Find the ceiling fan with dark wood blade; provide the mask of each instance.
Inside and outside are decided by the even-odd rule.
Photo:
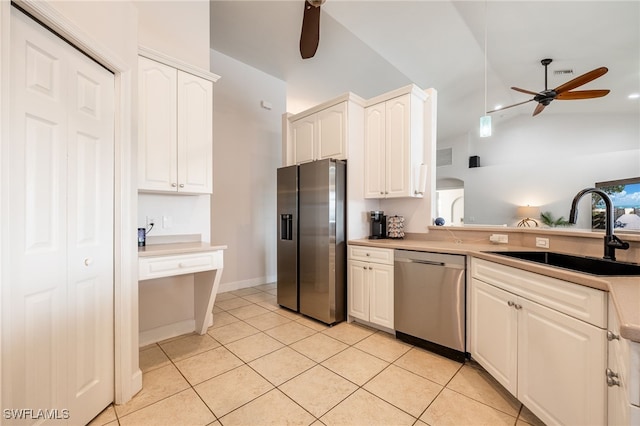
[[[539,102],[534,110],[533,117],[542,112],[553,100],[573,100],[588,99],[602,97],[608,94],[611,90],[589,90],[571,91],[574,89],[604,75],[609,70],[605,67],[601,67],[588,72],[569,81],[553,89],[547,89],[548,66],[552,61],[552,59],[544,59],[540,62],[545,68],[545,89],[540,92],[535,92],[515,87],[510,88],[514,90],[526,94],[533,95],[532,99],[487,112],[491,113],[520,105],[533,101]]]
[[[314,56],[318,48],[320,33],[320,7],[326,0],[304,0],[304,11],[301,34],[300,41],[300,52],[303,59],[307,59]]]

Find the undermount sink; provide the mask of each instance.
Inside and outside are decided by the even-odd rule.
[[[571,255],[560,253],[544,251],[492,251],[487,253],[495,254],[543,264],[589,274],[604,276],[640,276],[640,266],[639,264],[614,261],[598,258]]]

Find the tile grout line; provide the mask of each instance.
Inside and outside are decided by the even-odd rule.
[[[277,296],[268,292],[267,290],[257,289],[258,291],[243,295],[233,294],[233,297],[222,301],[241,299],[249,303],[248,304],[226,310],[222,308],[218,305],[214,305],[214,311],[217,307],[217,314],[224,312],[237,320],[220,326],[223,327],[237,322],[241,322],[258,330],[257,333],[223,344],[210,334],[211,327],[207,329],[206,335],[220,345],[189,356],[179,360],[182,361],[218,348],[223,347],[243,363],[241,366],[246,366],[272,386],[271,389],[237,407],[224,415],[224,416],[218,417],[195,389],[195,386],[184,375],[173,360],[158,342],[154,343],[161,351],[178,371],[198,397],[200,401],[204,404],[214,417],[219,424],[223,425],[221,418],[241,408],[270,392],[277,389],[279,393],[283,395],[292,402],[314,418],[316,422],[324,423],[321,418],[336,408],[355,393],[361,390],[372,396],[377,398],[415,419],[413,425],[420,423],[420,418],[438,398],[446,388],[462,396],[479,403],[504,414],[511,415],[488,404],[447,387],[460,372],[466,361],[460,365],[449,379],[445,385],[441,385],[428,378],[418,374],[410,370],[395,363],[416,346],[409,344],[409,349],[402,354],[391,361],[388,361],[375,354],[370,353],[355,346],[370,337],[381,332],[356,322],[356,326],[365,328],[372,333],[351,343],[346,342],[330,335],[327,331],[332,329],[332,327],[320,329],[313,328],[301,322],[301,319],[308,319],[308,317],[286,310],[278,305],[275,309],[270,309],[255,302],[247,299],[243,296],[262,295]],[[442,387],[421,413],[416,417],[387,400],[365,389],[365,386],[385,371],[388,370],[391,365],[429,381],[434,383]],[[355,389],[328,409],[319,417],[315,416],[286,393],[280,388],[285,384],[295,379],[305,373],[318,366],[323,368],[354,385]],[[388,364],[384,368],[365,381],[361,386],[344,376],[323,365],[323,363],[345,351],[350,348],[354,348]],[[288,348],[307,359],[311,360],[315,364],[298,373],[294,376],[277,385],[251,366],[250,363],[265,357],[275,352],[284,348]],[[260,333],[273,339],[282,345],[280,348],[271,351],[247,362],[234,353],[227,345]],[[321,334],[329,338],[346,345],[346,347],[326,358],[318,362],[291,346],[296,343],[316,335]],[[313,331],[313,333],[302,338],[289,343],[283,342],[267,333],[268,331],[281,326],[296,323]],[[253,326],[246,321],[264,314],[272,313],[281,316],[289,321],[282,324],[278,324],[263,330]],[[267,311],[244,319],[237,317],[229,311],[239,308],[257,306]],[[198,385],[235,369],[241,367],[238,366],[202,381]],[[524,406],[520,403],[519,410],[515,417],[515,425],[520,417]],[[141,408],[145,408],[164,400],[185,390],[183,390],[175,393],[153,403]],[[277,311],[281,309],[294,315],[282,315]],[[120,418],[115,411],[117,423],[120,424]],[[262,303],[274,303],[263,299]],[[179,340],[180,336],[176,336],[175,340]],[[127,414],[127,415],[139,410],[139,409]]]

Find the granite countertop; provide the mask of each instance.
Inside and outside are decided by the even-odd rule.
[[[143,257],[160,256],[175,255],[222,250],[226,249],[227,245],[212,245],[206,242],[196,241],[198,242],[180,242],[157,244],[149,244],[138,248],[138,256]]]
[[[640,281],[640,277],[597,276],[544,265],[490,253],[492,251],[534,251],[543,249],[511,245],[486,243],[482,244],[422,240],[400,239],[383,239],[379,240],[359,239],[360,240],[349,240],[347,244],[382,248],[411,250],[466,255],[494,262],[586,286],[609,292],[616,309],[620,325],[620,333],[622,337],[640,343]]]

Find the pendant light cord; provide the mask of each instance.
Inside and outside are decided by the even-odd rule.
[[[487,115],[487,16],[488,0],[485,0],[484,27],[484,110],[483,115]]]

